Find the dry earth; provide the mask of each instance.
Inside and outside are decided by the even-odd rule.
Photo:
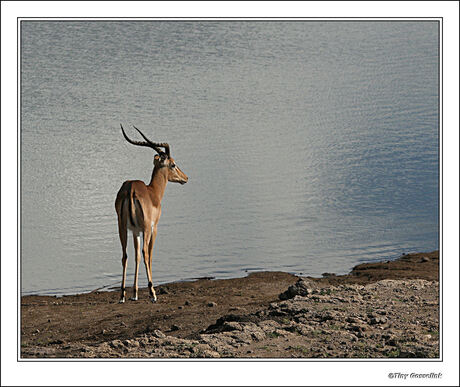
[[[287,273],[273,272],[254,273],[244,278],[225,280],[203,280],[163,285],[156,289],[160,301],[153,305],[147,301],[147,290],[142,288],[139,301],[117,304],[119,292],[96,292],[59,298],[44,296],[26,296],[21,299],[21,358],[288,358],[439,358],[439,255],[437,251],[431,253],[405,255],[395,261],[357,265],[349,275],[340,276],[325,273],[323,278],[301,278]]]

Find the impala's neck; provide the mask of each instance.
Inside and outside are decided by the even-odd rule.
[[[154,188],[155,194],[156,192],[157,197],[160,202],[164,194],[167,182],[168,182],[167,175],[166,176],[167,169],[165,168],[160,168],[156,165],[153,171],[151,179],[149,185],[149,187]]]

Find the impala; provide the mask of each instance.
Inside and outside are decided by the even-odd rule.
[[[155,143],[151,141],[138,129],[134,127],[146,141],[134,141],[129,139],[120,123],[123,135],[128,142],[134,145],[148,147],[157,152],[153,161],[154,166],[149,185],[139,180],[131,180],[125,181],[118,192],[115,203],[118,220],[118,227],[120,240],[122,247],[122,263],[123,271],[122,278],[120,303],[124,303],[126,295],[126,282],[127,254],[126,250],[128,235],[128,229],[132,231],[135,251],[135,274],[132,300],[136,301],[138,297],[138,272],[140,261],[140,233],[143,233],[143,244],[142,249],[148,281],[149,294],[152,302],[156,302],[157,299],[152,281],[152,253],[157,231],[157,227],[161,212],[161,202],[168,181],[184,184],[188,181],[188,177],[181,171],[170,154],[170,149],[168,143]],[[164,148],[163,152],[160,148]]]

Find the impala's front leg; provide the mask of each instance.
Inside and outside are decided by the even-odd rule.
[[[139,234],[133,234],[133,238],[135,251],[135,273],[133,291],[133,297],[129,299],[136,302],[138,299],[138,272],[140,260],[140,238]]]
[[[144,239],[143,250],[144,262],[147,276],[148,280],[148,286],[150,298],[152,302],[156,302],[156,296],[154,291],[153,288],[152,278],[150,266],[150,246],[152,242],[152,240],[153,234],[149,231],[151,230],[144,230]]]
[[[152,277],[153,279],[152,272],[152,258],[153,248],[155,241],[157,233],[157,228],[158,227],[154,226],[152,232],[152,233],[149,244],[149,250],[148,248],[149,254],[148,265],[147,267],[147,262],[146,260],[146,265],[147,275],[149,279],[149,293],[151,300],[154,304],[157,300],[156,294],[153,286]]]

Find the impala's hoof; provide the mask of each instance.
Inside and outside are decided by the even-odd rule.
[[[128,300],[133,301],[137,301],[138,299],[137,295],[136,297],[132,297]]]
[[[157,302],[157,298],[155,297],[150,297],[150,301],[153,303],[156,303]]]
[[[121,298],[118,303],[121,304],[125,303],[125,298]]]

